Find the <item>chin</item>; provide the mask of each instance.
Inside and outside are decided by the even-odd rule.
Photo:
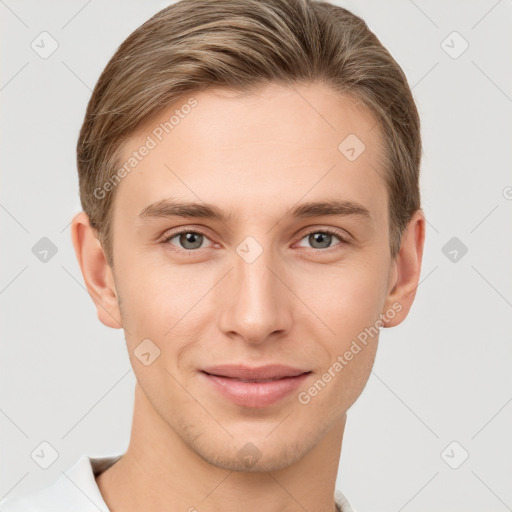
[[[225,438],[221,440],[217,439],[196,438],[195,442],[190,447],[198,456],[208,463],[221,469],[238,472],[249,472],[253,473],[275,471],[292,465],[300,460],[316,444],[316,440],[311,435],[304,438],[293,440],[285,428],[283,436],[276,436],[271,440],[265,436],[258,438],[246,436],[246,439]]]

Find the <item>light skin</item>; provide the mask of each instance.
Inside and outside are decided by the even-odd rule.
[[[378,334],[307,404],[299,403],[298,392],[308,390],[349,348],[358,335],[384,315],[384,327],[400,324],[410,311],[419,279],[426,224],[422,210],[415,213],[402,237],[399,255],[392,259],[389,247],[388,196],[383,178],[382,139],[374,118],[365,108],[321,83],[287,87],[273,83],[255,94],[241,96],[219,88],[191,94],[199,104],[116,186],[113,210],[113,269],[108,266],[102,249],[83,211],[72,220],[72,239],[83,276],[101,322],[112,328],[124,328],[129,355],[137,381],[130,445],[121,460],[95,479],[106,502],[112,512],[197,510],[203,512],[238,511],[243,501],[244,512],[332,511],[347,410],[360,395],[370,375],[378,344]],[[311,371],[301,388],[268,407],[246,407],[234,404],[201,378],[200,368],[225,362],[258,366],[277,362]],[[222,210],[229,218],[140,215],[148,206],[163,200],[208,204]],[[289,213],[300,204],[339,200],[359,209],[297,217]],[[187,101],[188,96],[132,136],[124,149],[124,159],[141,146],[154,128]],[[367,147],[357,159],[351,162],[337,148],[349,134],[355,134]],[[146,367],[133,352],[147,338],[161,351],[159,357]],[[263,251],[251,264],[241,257],[236,248],[250,235]],[[258,455],[249,463],[240,455],[250,442]],[[175,234],[180,230],[203,233],[192,243]],[[320,236],[327,228],[337,234]]]

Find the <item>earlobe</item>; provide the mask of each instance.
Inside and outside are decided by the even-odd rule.
[[[418,285],[420,276],[425,236],[425,218],[422,210],[418,210],[414,214],[409,223],[402,236],[400,250],[393,264],[395,267],[392,277],[395,283],[391,288],[386,298],[385,307],[383,314],[383,323],[384,327],[392,327],[401,323],[406,317],[413,303]],[[385,314],[393,309],[393,315]]]
[[[122,328],[120,311],[112,271],[108,264],[103,250],[94,230],[90,225],[88,215],[82,211],[73,218],[71,226],[72,241],[77,259],[88,291],[96,307],[99,320],[106,326],[114,328]]]

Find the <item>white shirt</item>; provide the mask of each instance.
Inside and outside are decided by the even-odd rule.
[[[95,477],[107,469],[121,458],[122,454],[113,456],[96,457],[82,455],[76,463],[64,473],[51,485],[23,496],[8,497],[0,501],[0,512],[110,512],[104,501],[96,482]],[[340,512],[355,512],[341,492],[336,489],[335,500]]]

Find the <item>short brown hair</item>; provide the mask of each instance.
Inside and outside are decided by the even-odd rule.
[[[269,82],[286,84],[324,82],[340,93],[350,95],[366,106],[377,119],[384,138],[385,179],[389,198],[390,250],[393,257],[399,252],[401,235],[414,212],[420,208],[419,175],[421,144],[419,116],[404,72],[363,20],[347,10],[324,1],[306,0],[181,0],[160,11],[133,32],[120,46],[103,71],[90,98],[77,145],[77,157],[81,204],[98,236],[110,265],[113,265],[111,222],[115,187],[99,199],[96,191],[111,179],[119,165],[118,156],[126,140],[141,126],[187,94],[218,86],[241,91],[248,91]]]

